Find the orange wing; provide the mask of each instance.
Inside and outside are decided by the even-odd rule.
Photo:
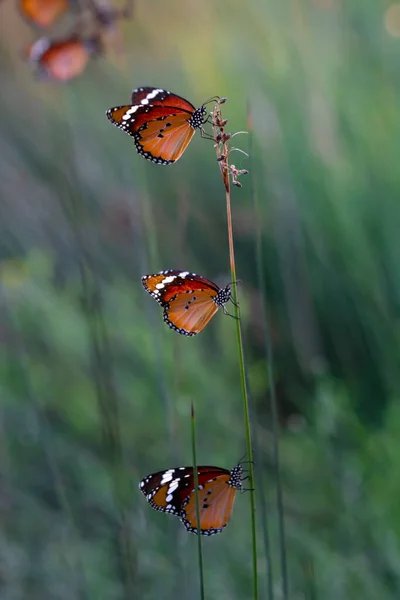
[[[202,485],[198,492],[200,515],[200,529],[198,525],[196,511],[196,496],[194,490],[188,497],[182,512],[181,519],[187,530],[194,533],[198,533],[199,528],[202,535],[212,535],[221,532],[228,522],[231,516],[234,504],[237,489],[229,484],[230,473],[218,476],[217,480],[211,480]]]
[[[168,326],[182,335],[191,336],[195,335],[201,332],[218,310],[218,305],[214,302],[215,294],[210,295],[210,290],[202,290],[190,291],[178,294],[170,300],[167,306],[164,310],[164,320]]]
[[[158,118],[147,123],[142,126],[135,137],[135,145],[139,153],[155,162],[163,164],[169,164],[175,162],[180,158],[190,142],[195,132],[189,121],[187,112],[173,114],[164,119]]]
[[[43,28],[50,27],[68,8],[68,0],[21,0],[19,4],[20,10],[23,16],[24,16],[38,26]]]
[[[163,126],[163,122],[174,112],[172,108],[165,106],[157,106],[136,104],[138,105],[125,105],[112,108],[106,111],[106,116],[113,124],[133,137],[135,137],[141,127],[154,120],[159,122],[160,130]],[[188,112],[183,112],[188,121],[192,114]],[[178,110],[177,112],[182,112]]]

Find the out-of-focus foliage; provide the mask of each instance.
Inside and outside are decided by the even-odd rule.
[[[248,377],[251,394],[258,491],[258,530],[261,597],[265,597],[266,567],[263,538],[266,523],[273,555],[274,588],[279,598],[279,557],[263,308],[270,320],[282,432],[280,441],[291,599],[388,600],[400,596],[399,444],[400,176],[400,36],[398,5],[367,0],[188,1],[136,0],[133,18],[110,35],[104,56],[89,64],[83,76],[66,85],[36,82],[19,49],[35,39],[10,0],[1,3],[0,256],[0,361],[2,508],[3,525],[0,536],[1,596],[5,600],[198,598],[196,536],[188,535],[177,519],[150,510],[136,483],[149,472],[190,462],[190,400],[196,404],[199,463],[232,467],[245,448],[234,322],[218,314],[201,336],[187,339],[176,335],[163,325],[159,308],[141,289],[140,275],[165,268],[191,269],[223,284],[229,280],[224,194],[211,142],[196,136],[181,161],[170,167],[154,166],[137,155],[131,139],[108,124],[104,110],[129,101],[131,87],[156,84],[183,95],[198,106],[216,93],[229,99],[223,110],[232,132],[246,129],[246,106],[252,110],[254,156],[231,155],[237,168],[250,168],[261,215],[256,218],[248,178],[233,194],[234,226]],[[207,598],[244,600],[251,597],[251,550],[248,495],[238,495],[231,523],[222,534],[203,541]],[[256,248],[259,231],[266,290],[259,290],[256,265]],[[247,137],[238,135],[234,144],[246,150]]]

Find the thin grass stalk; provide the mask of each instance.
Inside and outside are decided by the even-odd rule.
[[[305,582],[305,598],[308,600],[317,600],[317,589],[316,585],[315,576],[314,561],[312,555],[306,555],[301,562],[301,566],[304,574]]]
[[[201,600],[205,600],[204,572],[203,570],[202,537],[200,531],[200,510],[198,492],[198,471],[196,455],[196,444],[195,423],[195,419],[193,401],[191,402],[191,431],[192,453],[194,484],[196,507],[197,531],[198,555],[199,572],[200,592],[200,596]]]
[[[288,578],[284,511],[279,448],[279,426],[274,371],[274,361],[270,330],[269,318],[265,307],[267,303],[264,261],[262,255],[262,236],[261,227],[262,217],[254,182],[254,167],[252,163],[253,149],[253,140],[252,117],[250,105],[247,107],[247,125],[249,133],[250,191],[254,211],[256,227],[256,242],[255,249],[258,286],[263,301],[261,310],[265,327],[265,351],[267,362],[267,371],[271,413],[273,446],[273,460],[276,482],[276,498],[278,517],[278,522],[281,576],[282,586],[282,600],[288,600]]]
[[[251,518],[252,544],[253,572],[253,584],[254,600],[258,599],[257,543],[256,532],[256,522],[255,483],[249,407],[245,365],[238,296],[234,244],[231,207],[231,179],[236,186],[240,187],[237,177],[246,171],[238,171],[234,166],[229,164],[229,151],[227,143],[231,136],[223,131],[227,122],[222,117],[220,105],[226,101],[222,97],[215,106],[212,117],[212,124],[216,151],[225,190],[230,267],[232,284],[238,351],[245,426],[246,446],[249,463],[250,502]]]

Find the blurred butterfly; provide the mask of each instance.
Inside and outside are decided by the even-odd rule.
[[[178,516],[189,532],[198,533],[209,536],[221,532],[228,522],[231,516],[237,490],[242,490],[243,470],[240,463],[230,471],[216,466],[198,466],[198,493],[200,520],[200,525],[197,521],[196,510],[196,498],[193,471],[193,467],[184,467],[174,468],[149,475],[140,482],[139,487],[153,509],[172,514]]]
[[[207,121],[205,104],[196,109],[188,100],[160,88],[142,87],[132,91],[131,105],[120,106],[109,109],[106,113],[107,118],[115,125],[133,137],[137,151],[145,158],[159,164],[167,165],[176,162],[182,155],[195,133],[196,129],[200,129],[202,136],[207,136],[202,127]]]
[[[19,0],[19,8],[22,15],[35,25],[42,28],[50,27],[58,19],[69,9],[69,0]]]
[[[49,79],[61,81],[69,81],[82,73],[85,69],[89,61],[91,55],[99,54],[101,51],[101,45],[98,38],[82,39],[76,36],[65,39],[54,41],[44,37],[37,40],[30,46],[26,54],[29,61],[38,65],[38,76],[42,79]]]
[[[229,301],[233,302],[231,293],[230,284],[224,288],[220,288],[212,281],[187,271],[171,270],[167,270],[154,274],[142,276],[142,283],[145,289],[164,309],[163,318],[168,326],[182,335],[191,336],[195,335],[202,331],[221,306],[224,313],[230,316],[224,305]]]

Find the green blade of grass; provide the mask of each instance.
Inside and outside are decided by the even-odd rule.
[[[226,100],[220,98],[213,110],[213,127],[215,144],[217,156],[225,189],[229,254],[233,296],[234,311],[236,319],[236,330],[241,386],[243,405],[246,445],[249,465],[250,503],[251,519],[253,570],[253,584],[254,600],[258,599],[257,543],[256,536],[256,523],[255,514],[256,510],[255,495],[255,485],[251,431],[249,412],[249,406],[243,345],[237,287],[236,269],[231,209],[231,176],[235,185],[241,187],[237,180],[238,172],[234,172],[234,167],[228,164],[229,152],[227,142],[231,136],[223,132],[227,121],[222,118],[221,106]]]

